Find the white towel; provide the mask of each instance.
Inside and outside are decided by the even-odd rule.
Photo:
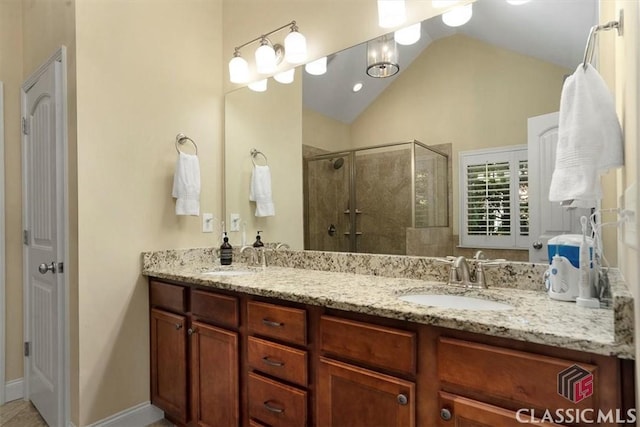
[[[199,200],[201,187],[200,180],[200,172],[199,163],[197,155],[191,155],[180,152],[176,165],[173,184],[172,195],[176,200],[175,211],[177,215],[191,215],[198,216],[200,208]]]
[[[615,109],[613,98],[607,86],[595,68],[588,64],[586,71],[581,63],[572,76],[568,77],[564,84],[561,96],[559,117],[558,140],[555,169],[552,178],[549,193],[549,201],[559,201],[568,206],[595,206],[595,201],[602,198],[602,190],[599,177],[609,169],[623,166],[623,151],[622,132]]]
[[[255,216],[260,217],[275,216],[275,208],[272,200],[271,177],[269,166],[255,165],[253,169],[251,178],[249,200],[256,202]]]

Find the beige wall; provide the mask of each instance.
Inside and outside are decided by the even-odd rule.
[[[20,183],[21,167],[20,101],[20,89],[23,79],[22,56],[22,9],[20,0],[0,1],[0,79],[4,84],[4,128],[5,162],[3,166],[5,185],[5,217],[6,271],[2,273],[6,284],[5,294],[6,302],[5,306],[6,314],[4,321],[6,335],[5,380],[10,381],[23,377],[22,336],[22,279],[21,252],[22,248],[21,235],[21,188]]]
[[[218,0],[141,0],[137,1],[80,1],[76,6],[77,49],[78,143],[79,351],[79,425],[86,425],[145,401],[149,400],[149,373],[147,281],[140,274],[140,255],[141,251],[168,248],[212,246],[212,234],[201,234],[201,217],[176,217],[171,191],[176,152],[174,145],[176,133],[184,132],[198,143],[202,179],[201,211],[221,215],[222,121],[222,2]]]
[[[563,77],[569,70],[500,48],[463,35],[456,35],[433,42],[351,125],[351,145],[358,147],[395,141],[416,139],[428,145],[453,143],[453,233],[458,235],[458,153],[461,151],[527,143],[527,118],[558,110]]]
[[[303,144],[329,151],[337,151],[351,148],[350,125],[341,122],[307,108],[303,108],[302,115],[302,138]]]
[[[225,100],[225,173],[226,229],[230,230],[229,213],[239,213],[242,222],[246,222],[246,243],[253,244],[257,230],[263,230],[263,242],[286,242],[292,249],[303,250],[302,149],[302,87],[301,70],[297,69],[294,83],[286,85],[270,80],[267,92],[259,93],[243,88],[227,94]],[[254,147],[267,157],[272,179],[272,196],[275,207],[275,217],[255,217],[255,203],[248,201],[251,172],[253,165],[250,153]],[[235,246],[241,245],[241,232],[229,232],[230,243]],[[255,158],[256,164],[265,165],[265,159],[259,155]]]

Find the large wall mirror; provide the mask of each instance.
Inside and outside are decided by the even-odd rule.
[[[263,230],[267,242],[286,242],[292,249],[354,250],[347,242],[361,238],[358,250],[367,252],[438,256],[472,253],[476,248],[458,248],[459,189],[458,158],[461,152],[527,144],[527,118],[557,111],[564,78],[581,62],[589,28],[597,22],[598,0],[531,1],[518,7],[501,0],[479,0],[473,4],[473,16],[467,24],[454,28],[445,26],[439,16],[422,22],[420,41],[410,46],[398,45],[400,72],[389,78],[374,78],[367,75],[367,42],[328,56],[327,73],[319,76],[307,74],[301,66],[296,70],[294,83],[286,85],[269,79],[267,92],[257,93],[243,87],[225,95],[225,211],[228,230],[231,213],[241,216],[239,231],[230,233],[231,243],[242,244],[243,228],[249,245],[257,230]],[[249,201],[249,183],[254,161],[271,167],[275,217],[254,217],[255,204]],[[492,251],[491,256],[527,261],[527,250]],[[359,185],[357,199],[368,200],[368,206],[351,206],[352,190]],[[433,197],[419,201],[429,207],[416,214],[420,188]],[[371,222],[367,233],[349,220]],[[353,184],[353,176],[367,177],[364,183]],[[362,83],[362,90],[353,92],[355,83]],[[265,155],[253,158],[252,148]],[[404,198],[391,200],[405,191]],[[314,233],[324,237],[314,240]]]

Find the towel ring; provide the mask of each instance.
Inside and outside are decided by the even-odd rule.
[[[182,133],[180,133],[176,135],[176,144],[175,142],[176,149],[178,153],[181,153],[181,149],[180,151],[179,146],[184,144],[188,141],[192,143],[195,148],[195,153],[197,156],[198,152],[198,147],[196,143],[193,140]]]
[[[250,152],[254,166],[257,166],[256,162],[256,158],[259,154],[260,155],[264,158],[265,162],[265,166],[266,165],[268,164],[268,160],[265,154],[258,150],[254,148],[250,150]]]

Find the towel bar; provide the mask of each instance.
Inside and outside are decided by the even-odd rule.
[[[268,164],[268,160],[265,154],[258,150],[254,148],[252,148],[250,152],[254,166],[256,165],[256,158],[259,154],[260,155],[264,158],[265,162],[265,166],[266,165]]]
[[[179,149],[179,145],[183,145],[184,144],[188,141],[192,143],[195,148],[195,152],[196,156],[198,153],[198,147],[196,143],[193,140],[182,133],[180,133],[176,135],[176,142],[175,144],[177,152],[179,153],[182,151]]]

